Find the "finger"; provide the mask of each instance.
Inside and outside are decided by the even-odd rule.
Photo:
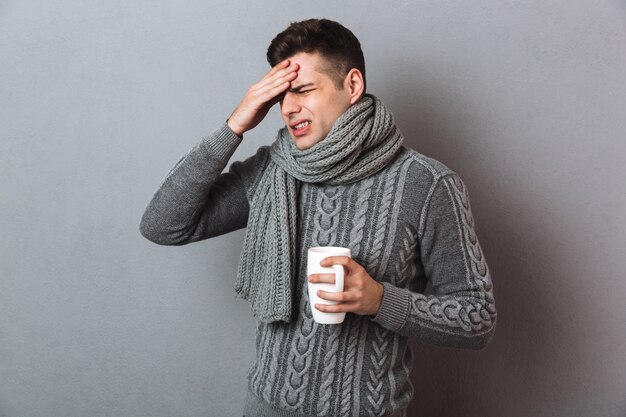
[[[274,74],[280,70],[289,66],[290,62],[290,60],[289,59],[285,59],[277,64],[268,71],[263,78],[266,78]]]
[[[262,92],[267,89],[275,87],[285,82],[290,82],[297,78],[297,71],[293,70],[294,71],[288,71],[279,75],[278,74],[274,77],[270,79],[266,80],[259,85],[257,91]]]
[[[293,63],[289,65],[284,65],[284,66],[280,64],[275,67],[262,78],[261,82],[285,75],[286,74],[299,68],[298,64]],[[289,64],[289,62],[287,59],[286,63]]]
[[[261,97],[264,102],[265,102],[276,96],[276,95],[285,91],[289,88],[290,82],[297,78],[297,72],[290,72],[284,76],[274,79],[269,79],[258,84],[254,86],[251,90],[256,97]]]
[[[333,273],[322,273],[318,274],[313,274],[309,275],[309,282],[314,283],[327,283],[334,284],[335,282],[335,274]]]
[[[271,74],[267,74],[261,81],[261,83],[274,80],[285,76],[290,74],[299,70],[299,65],[294,63]]]
[[[334,301],[342,303],[344,302],[353,301],[355,297],[351,293],[343,291],[344,292],[330,292],[321,290],[317,290],[317,295],[322,299],[329,301]]]
[[[333,305],[316,303],[315,308],[322,312],[335,313],[350,312],[356,310],[356,305],[353,303],[342,303]]]
[[[270,106],[270,107],[279,102],[282,101],[285,95],[285,92],[283,91],[272,98],[268,103]]]
[[[273,75],[262,80],[254,86],[254,90],[260,91],[269,87],[273,87],[286,81],[292,81],[297,78],[298,74],[298,66],[293,65],[278,72]]]
[[[341,265],[348,269],[353,269],[357,265],[355,261],[351,258],[347,256],[331,256],[323,259],[320,263],[321,266]]]
[[[288,81],[274,87],[259,93],[259,97],[263,103],[268,103],[272,105],[279,101],[279,97],[285,91],[289,88],[290,84]]]

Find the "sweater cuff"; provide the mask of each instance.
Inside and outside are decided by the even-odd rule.
[[[202,138],[202,142],[210,154],[221,160],[229,160],[232,155],[242,141],[242,138],[232,131],[226,122],[221,127],[210,135]]]
[[[382,282],[384,289],[381,305],[379,310],[372,320],[378,323],[384,327],[395,332],[399,331],[404,325],[409,314],[410,298],[408,290],[399,288],[387,282]]]

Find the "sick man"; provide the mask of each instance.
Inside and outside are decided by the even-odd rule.
[[[410,338],[438,345],[477,349],[485,347],[495,330],[496,314],[491,278],[476,235],[466,187],[457,174],[439,162],[403,146],[403,135],[388,108],[376,96],[366,93],[365,65],[360,43],[351,31],[334,21],[313,19],[292,24],[273,39],[266,54],[272,69],[249,90],[224,124],[203,139],[172,168],[143,214],[140,230],[147,239],[162,245],[183,245],[247,227],[235,285],[236,294],[249,301],[256,320],[256,358],[248,373],[248,389],[244,409],[245,417],[264,416],[404,416],[412,395]],[[334,274],[306,275],[307,248],[318,246],[349,247],[352,257],[327,257],[327,265],[340,264],[346,269],[344,292],[319,292],[322,299],[339,303],[309,305],[306,281],[334,283]],[[222,173],[245,134],[259,124],[277,102],[284,122],[271,146],[262,146],[249,159],[233,162],[227,172]],[[326,312],[348,312],[343,324],[319,325],[312,318],[311,307]],[[428,280],[432,287],[432,295],[423,294]]]

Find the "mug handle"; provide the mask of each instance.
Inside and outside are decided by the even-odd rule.
[[[343,292],[344,288],[344,269],[342,265],[332,265],[335,270],[335,291],[338,292]]]

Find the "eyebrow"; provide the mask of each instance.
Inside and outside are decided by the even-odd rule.
[[[308,84],[304,84],[297,87],[293,87],[289,89],[288,90],[288,91],[293,93],[297,93],[302,89],[314,85],[314,83],[306,83]]]

